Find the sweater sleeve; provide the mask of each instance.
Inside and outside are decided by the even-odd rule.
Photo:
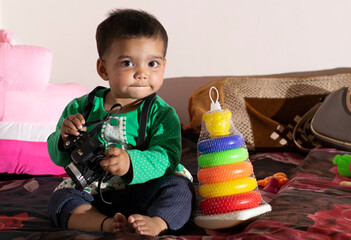
[[[60,132],[61,127],[62,123],[65,119],[67,117],[73,114],[80,113],[82,108],[79,103],[78,99],[74,99],[67,105],[62,114],[57,124],[55,132],[54,132],[49,136],[47,140],[47,144],[49,155],[51,159],[56,165],[60,166],[64,166],[68,165],[71,161],[69,153],[63,150],[62,142]]]
[[[181,155],[181,135],[179,119],[174,109],[169,107],[156,114],[153,114],[150,126],[150,130],[148,132],[147,141],[149,144],[148,150],[139,150],[135,149],[131,150],[127,150],[131,159],[133,172],[133,177],[129,184],[143,183],[160,177],[166,175],[174,174],[175,171],[179,163]]]

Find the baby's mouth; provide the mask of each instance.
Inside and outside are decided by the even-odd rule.
[[[132,85],[131,87],[143,88],[148,87],[147,85]]]

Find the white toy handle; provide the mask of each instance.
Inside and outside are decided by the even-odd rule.
[[[219,97],[219,93],[216,87],[212,86],[209,91],[209,96],[211,100],[211,107],[210,111],[217,110],[221,110],[221,107],[219,102],[218,101]],[[216,92],[217,97],[215,102],[213,101],[211,93],[211,92],[213,88]]]

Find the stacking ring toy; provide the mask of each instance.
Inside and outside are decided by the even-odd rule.
[[[253,190],[257,187],[257,183],[256,179],[251,177],[247,177],[247,178],[236,179],[236,180],[218,183],[208,184],[202,185],[199,189],[199,193],[202,197],[206,199],[209,198],[225,196],[242,193],[248,192]]]
[[[205,214],[208,215],[218,214],[247,209],[253,208],[258,206],[261,202],[262,198],[259,192],[255,191],[249,191],[251,192],[221,197],[211,198],[201,201],[199,206],[201,211]]]
[[[247,159],[249,155],[247,149],[245,148],[235,148],[229,150],[217,152],[210,153],[201,155],[198,159],[198,163],[200,167],[204,167],[203,168],[216,166],[229,164],[239,162],[241,162]]]
[[[198,149],[200,153],[204,154],[214,152],[223,151],[235,148],[241,147],[244,143],[244,138],[240,135],[232,135],[224,137],[218,138],[217,138],[201,141],[198,145]]]
[[[222,182],[228,181],[236,179],[248,177],[252,174],[253,170],[253,167],[250,161],[245,161],[241,162],[230,164],[213,167],[205,168],[201,169],[198,173],[198,179],[200,183],[207,184]]]

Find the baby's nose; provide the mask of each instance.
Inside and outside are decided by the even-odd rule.
[[[139,80],[143,80],[147,78],[148,74],[147,70],[143,68],[138,68],[136,72],[134,78],[135,76],[135,79]]]

